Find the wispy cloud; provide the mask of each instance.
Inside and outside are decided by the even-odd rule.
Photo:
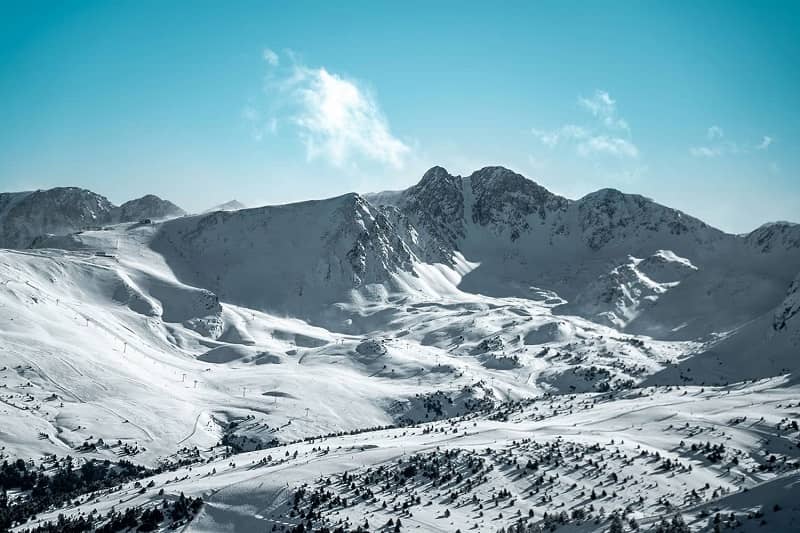
[[[578,145],[578,151],[580,155],[587,156],[595,153],[612,155],[618,157],[637,158],[639,154],[638,148],[631,142],[625,139],[601,135],[591,137]]]
[[[689,148],[690,154],[696,157],[718,157],[724,153],[722,147],[697,146]]]
[[[690,147],[689,151],[692,156],[697,157],[711,158],[718,157],[725,154],[730,150],[736,148],[733,144],[727,141],[723,142],[724,135],[724,131],[720,126],[712,125],[707,130],[706,135],[706,139],[711,142],[718,141],[711,145]]]
[[[608,92],[601,90],[596,90],[592,97],[579,97],[578,103],[596,117],[602,120],[603,124],[608,128],[612,129],[629,130],[628,122],[617,116],[616,101],[610,96]]]
[[[554,147],[563,141],[584,139],[590,136],[589,131],[585,128],[581,126],[571,124],[567,124],[553,130],[540,130],[535,128],[530,131],[539,139],[541,143],[549,147]]]
[[[710,158],[715,158],[729,155],[744,154],[749,153],[752,149],[761,150],[766,150],[774,141],[772,137],[766,135],[762,136],[762,140],[756,144],[736,142],[726,138],[724,130],[720,126],[714,125],[708,128],[706,134],[707,143],[699,146],[690,147],[689,152],[693,157]]]
[[[566,124],[552,130],[531,129],[532,132],[541,143],[550,148],[563,144],[574,147],[578,155],[585,157],[596,155],[605,155],[620,158],[639,158],[639,149],[630,138],[630,128],[628,122],[617,114],[617,103],[607,91],[596,90],[591,97],[578,97],[578,105],[597,119],[596,124],[592,125],[584,125]]]
[[[262,56],[265,62],[274,67],[280,65],[280,59],[278,54],[269,48],[265,48],[262,53]]]
[[[407,145],[392,135],[387,121],[374,97],[366,90],[355,82],[329,72],[324,68],[311,68],[297,65],[292,79],[290,91],[300,107],[293,118],[306,145],[308,158],[324,157],[337,166],[343,166],[358,155],[399,168],[403,166],[404,160],[410,149]]]
[[[265,91],[270,101],[271,110],[266,121],[258,116],[269,132],[276,133],[279,120],[281,124],[281,131],[292,131],[303,143],[309,160],[322,159],[337,167],[356,166],[360,160],[369,161],[401,169],[412,151],[410,146],[392,134],[389,123],[373,93],[362,83],[331,71],[324,67],[311,67],[302,63],[293,51],[285,51],[285,61],[271,50],[267,49],[263,53],[264,59],[270,67],[266,78]]]

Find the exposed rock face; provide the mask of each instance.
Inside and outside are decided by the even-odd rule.
[[[410,271],[413,267],[413,257],[411,251],[384,213],[376,209],[358,195],[352,194],[345,197],[343,204],[337,212],[336,224],[326,239],[325,248],[334,250],[343,242],[353,241],[346,255],[352,269],[354,286],[358,287],[365,283],[379,283],[388,281],[390,274],[400,271]]]
[[[415,255],[421,261],[427,263],[440,263],[452,265],[454,247],[440,237],[438,233],[431,233],[423,229],[418,230],[414,225],[408,215],[395,206],[383,205],[378,209],[389,223],[393,226],[393,230],[397,235]]]
[[[746,240],[749,245],[763,253],[770,253],[774,251],[784,251],[788,249],[800,249],[800,224],[796,224],[787,222],[776,222],[763,225],[747,235]]]
[[[554,194],[532,181],[503,167],[487,167],[473,173],[469,178],[474,200],[471,210],[473,222],[482,226],[492,225],[496,228],[502,228],[512,241],[516,241],[523,233],[531,231],[533,223],[537,220],[541,222],[563,216],[570,202],[566,199]]]
[[[659,283],[670,283],[682,281],[687,276],[698,270],[688,259],[680,257],[668,250],[658,250],[657,252],[641,261],[636,266],[639,271],[653,281]]]
[[[466,178],[451,175],[443,167],[434,167],[427,171],[419,183],[404,191],[371,195],[366,197],[377,204],[389,204],[399,209],[425,238],[433,238],[448,249],[459,250],[470,238],[470,226],[484,227],[498,237],[514,242],[528,235],[545,242],[556,243],[568,241],[573,248],[572,235],[578,235],[590,252],[607,247],[637,245],[654,238],[684,242],[692,246],[711,243],[726,237],[724,233],[708,226],[702,221],[638,195],[627,194],[611,189],[603,189],[574,201],[559,196],[521,175],[503,167],[493,166],[476,171]]]
[[[386,354],[387,350],[383,342],[379,339],[370,338],[364,340],[356,346],[356,352],[362,355],[368,355],[377,356]]]
[[[423,233],[440,242],[442,246],[454,247],[458,240],[464,238],[464,198],[462,188],[462,178],[450,175],[443,167],[434,167],[427,171],[419,183],[404,192],[398,206]]]
[[[576,202],[578,214],[578,223],[582,238],[593,251],[611,244],[617,244],[636,239],[644,239],[660,236],[682,237],[687,241],[702,244],[708,243],[723,237],[723,233],[708,226],[701,221],[676,210],[661,205],[639,195],[625,194],[613,189],[603,189],[586,196]]]
[[[11,248],[24,248],[30,246],[36,237],[48,233],[58,233],[63,234],[86,228],[100,226],[111,221],[114,207],[106,198],[87,190],[74,187],[60,187],[54,189],[20,193],[8,193],[0,194],[0,247]]]
[[[786,297],[781,304],[777,307],[774,317],[772,326],[774,331],[785,331],[790,330],[794,331],[796,337],[800,338],[800,275],[799,273],[790,286],[787,292]]]
[[[390,286],[396,273],[412,274],[424,251],[411,237],[416,233],[412,226],[397,227],[405,218],[395,211],[396,220],[391,220],[385,209],[378,209],[356,194],[324,200],[227,212],[220,211],[209,214],[178,218],[163,223],[153,244],[182,278],[197,286],[209,287],[225,299],[259,308],[289,311],[301,315],[319,311],[319,303],[341,301],[352,291],[371,286]],[[278,284],[263,280],[282,280]]]
[[[564,307],[563,312],[573,312],[612,327],[623,329],[635,318],[655,304],[663,294],[676,287],[688,276],[698,270],[688,259],[679,257],[670,251],[660,250],[654,254],[644,259],[629,257],[627,262],[614,268],[609,272],[601,275],[582,290],[574,301]]]
[[[208,214],[171,220],[161,225],[154,244],[181,277],[196,286],[209,288],[224,298],[255,307],[296,312],[313,302],[342,302],[354,291],[384,298],[393,290],[440,290],[442,280],[429,282],[424,265],[443,265],[465,271],[445,277],[460,290],[492,296],[531,297],[548,292],[567,302],[559,311],[573,313],[628,331],[667,338],[692,338],[711,327],[718,331],[734,328],[756,317],[775,314],[775,331],[792,324],[797,309],[792,300],[776,311],[800,266],[800,224],[769,223],[745,236],[727,234],[677,210],[659,204],[642,196],[605,188],[576,200],[566,199],[511,170],[496,166],[483,168],[466,177],[452,175],[439,165],[427,171],[419,182],[406,190],[365,195],[351,194],[322,201],[230,211],[220,209]],[[0,246],[25,247],[42,233],[65,233],[115,222],[183,215],[179,207],[151,195],[114,207],[106,198],[82,189],[66,188],[0,196]],[[67,246],[66,237],[39,239],[53,246]],[[265,288],[253,281],[267,277],[283,281]]]
[[[464,290],[502,296],[526,295],[525,289],[549,290],[570,301],[564,309],[621,329],[635,327],[636,332],[669,337],[695,334],[703,321],[711,320],[717,328],[729,328],[774,309],[800,265],[800,226],[788,223],[770,223],[745,236],[726,234],[691,216],[638,195],[605,188],[574,201],[562,197],[504,167],[485,167],[465,178],[450,175],[443,167],[432,167],[418,184],[397,193],[382,193],[368,197],[393,206],[391,218],[396,227],[406,227],[403,239],[414,244],[416,258],[428,262],[460,252],[470,261],[480,265],[461,282]],[[717,307],[728,301],[723,311]]]

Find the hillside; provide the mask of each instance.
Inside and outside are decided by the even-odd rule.
[[[178,216],[185,214],[183,210],[170,202],[151,195],[126,202],[119,206],[115,206],[105,197],[88,190],[75,187],[60,187],[47,190],[13,193],[0,193],[0,248],[10,248],[21,249],[31,247],[35,239],[48,235],[65,235],[86,229],[92,229],[110,224]]]
[[[407,190],[183,216],[174,205],[151,196],[116,207],[88,190],[72,189],[0,195],[5,236],[25,249],[0,249],[0,459],[10,461],[0,474],[11,499],[0,503],[17,532],[53,521],[50,531],[67,529],[67,521],[143,524],[164,510],[154,530],[182,527],[187,531],[314,530],[397,530],[462,531],[540,530],[605,531],[617,523],[655,529],[662,519],[684,521],[691,530],[778,528],[791,531],[799,522],[797,471],[800,466],[798,355],[800,348],[800,242],[798,226],[776,222],[737,237],[648,199],[607,189],[570,201],[503,167],[489,167],[462,178],[435,166]],[[21,480],[29,467],[55,481],[73,472],[74,490],[29,491]]]

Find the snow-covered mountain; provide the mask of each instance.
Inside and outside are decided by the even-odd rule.
[[[84,228],[100,226],[111,220],[114,207],[106,198],[87,190],[74,187],[61,187],[52,189],[29,192],[0,194],[0,246],[8,248],[26,248],[38,236],[48,233],[64,234]]]
[[[365,196],[374,203],[395,206],[410,220],[427,246],[448,253],[461,252],[467,261],[480,264],[463,279],[459,287],[468,292],[502,296],[526,297],[539,290],[550,290],[569,301],[562,312],[576,313],[624,329],[662,337],[693,338],[711,330],[732,328],[770,311],[779,301],[800,264],[800,225],[771,224],[744,236],[726,234],[686,214],[643,197],[606,188],[574,201],[562,198],[518,174],[501,167],[486,167],[465,178],[451,175],[441,167],[433,167],[416,186],[403,191]],[[636,268],[638,264],[659,280]]]
[[[774,315],[772,329],[779,334],[784,332],[788,335],[792,335],[794,342],[800,345],[800,275],[799,273],[788,289],[784,300],[778,305]]]
[[[188,217],[172,204],[149,196],[117,207],[90,191],[67,189],[0,195],[0,229],[10,249],[0,250],[0,455],[0,482],[11,498],[0,498],[0,519],[17,531],[51,522],[50,532],[80,523],[194,531],[336,530],[407,531],[627,530],[654,528],[679,513],[692,530],[764,530],[760,522],[787,532],[798,525],[800,321],[800,229],[789,223],[770,223],[746,235],[732,235],[643,197],[605,189],[576,200],[563,198],[507,168],[487,167],[462,178],[435,166],[407,190],[254,208],[219,209]],[[22,470],[73,482],[29,491]],[[179,494],[203,498],[202,506],[186,502]],[[133,471],[122,458],[154,469]]]
[[[36,238],[49,234],[61,235],[114,223],[178,216],[185,214],[183,210],[170,202],[151,195],[126,202],[118,207],[114,205],[105,197],[88,190],[75,187],[59,187],[54,189],[14,193],[0,193],[0,248],[28,248]]]
[[[153,246],[183,281],[212,290],[225,300],[255,308],[303,316],[323,305],[347,299],[350,291],[391,283],[394,274],[413,271],[415,257],[411,246],[403,240],[384,214],[355,193],[332,199],[233,211],[223,211],[171,220],[161,225]]]
[[[241,202],[234,199],[229,201],[216,205],[202,212],[205,213],[209,213],[217,211],[236,211],[248,207]]]
[[[779,304],[800,263],[800,226],[788,223],[767,224],[746,235],[726,234],[692,217],[641,196],[604,189],[574,201],[562,197],[504,167],[485,167],[466,177],[454,176],[441,167],[432,167],[415,186],[405,190],[254,209],[222,209],[162,224],[154,244],[182,280],[209,290],[230,301],[275,312],[318,319],[332,310],[325,306],[359,297],[379,300],[394,292],[435,294],[457,291],[496,297],[531,297],[549,290],[565,301],[558,313],[576,314],[621,330],[663,338],[691,340],[715,331],[729,331],[770,312]],[[7,246],[25,247],[41,233],[63,233],[116,222],[179,216],[184,211],[152,195],[115,207],[102,197],[85,190],[71,188],[5,195],[0,200],[3,238]],[[442,273],[445,279],[432,282],[429,275]],[[262,283],[264,278],[283,280],[281,284]],[[51,239],[36,246],[61,246]]]
[[[135,221],[145,219],[158,219],[170,217],[175,217],[183,215],[187,213],[182,209],[168,200],[164,200],[154,195],[150,194],[137,199],[128,201],[119,206],[112,215],[113,221],[124,222]]]

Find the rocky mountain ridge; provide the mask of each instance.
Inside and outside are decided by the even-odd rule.
[[[746,235],[727,234],[691,216],[638,195],[605,188],[576,200],[564,198],[511,170],[497,166],[480,169],[466,177],[454,176],[441,166],[429,169],[418,183],[402,191],[360,195],[352,193],[327,200],[208,213],[160,223],[154,244],[183,281],[212,291],[224,299],[257,308],[294,313],[348,300],[356,293],[381,299],[393,292],[460,291],[496,297],[538,298],[539,293],[553,293],[567,302],[556,312],[576,314],[621,330],[663,338],[686,339],[735,328],[759,316],[776,313],[800,267],[800,226],[788,223],[767,224]],[[69,188],[0,196],[5,241],[21,248],[39,232],[67,231],[123,220],[182,214],[175,205],[151,195],[116,208],[103,197],[81,189]],[[435,281],[427,278],[436,267],[453,273]],[[475,265],[456,273],[458,263]],[[273,277],[280,284],[257,282]]]
[[[171,202],[161,199],[154,195],[149,195],[123,203],[121,206],[116,206],[103,196],[88,190],[76,187],[58,187],[53,189],[14,193],[0,193],[0,248],[28,248],[36,238],[48,234],[62,235],[85,229],[121,222],[129,222],[144,219],[155,219],[186,214],[183,210]]]

